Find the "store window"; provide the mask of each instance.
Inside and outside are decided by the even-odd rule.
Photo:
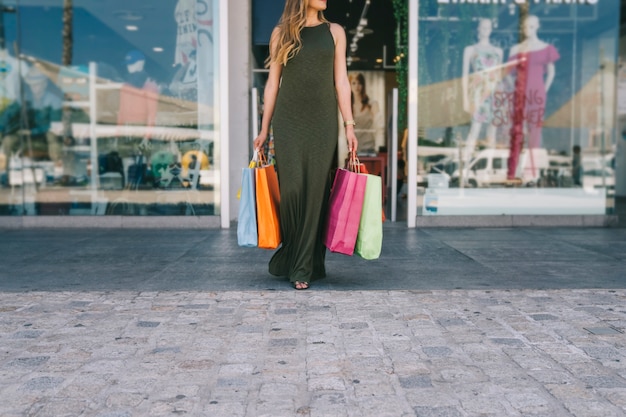
[[[219,144],[215,142],[215,90],[218,46],[213,41],[217,32],[218,0],[182,0],[162,2],[148,2],[141,0],[118,0],[74,2],[70,9],[63,0],[23,0],[16,4],[5,0],[0,50],[0,132],[3,140],[0,158],[0,215],[219,215]]]
[[[606,214],[612,211],[615,181],[616,123],[615,117],[616,83],[620,3],[605,1],[567,2],[538,1],[528,2],[459,2],[435,0],[421,0],[419,4],[418,127],[418,179],[433,174],[446,176],[445,184],[418,186],[418,213],[425,215],[493,214]],[[429,163],[429,156],[435,154],[446,155],[436,164]]]

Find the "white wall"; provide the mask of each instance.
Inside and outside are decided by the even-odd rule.
[[[224,139],[228,142],[230,156],[229,160],[230,166],[229,178],[230,200],[230,211],[229,216],[231,220],[236,220],[238,213],[239,203],[237,196],[241,180],[241,169],[248,164],[250,143],[250,120],[249,116],[251,83],[250,78],[251,71],[250,67],[251,35],[251,0],[229,0],[229,99],[229,111],[230,115],[229,130],[229,137]]]

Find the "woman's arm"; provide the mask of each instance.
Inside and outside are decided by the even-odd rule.
[[[346,38],[344,29],[340,25],[333,23],[330,28],[332,34],[335,42],[334,73],[335,86],[338,102],[340,112],[345,123],[354,120],[351,105],[351,88],[347,73],[346,56]],[[345,124],[347,142],[349,151],[356,152],[358,145],[358,141],[355,134],[353,124]]]
[[[269,133],[269,129],[275,107],[276,100],[278,93],[283,66],[281,63],[273,62],[270,66],[268,79],[265,86],[264,93],[264,102],[263,113],[260,132],[254,140],[253,145],[255,150],[260,150],[266,140]],[[272,33],[270,43],[271,51],[276,49],[279,29],[275,28]]]

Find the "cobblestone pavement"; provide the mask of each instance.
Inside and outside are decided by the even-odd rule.
[[[233,230],[194,234],[183,231],[0,231],[0,417],[32,416],[43,417],[84,416],[111,417],[150,416],[283,416],[464,417],[477,416],[562,417],[617,417],[626,415],[626,231],[601,229],[411,231],[387,226],[383,258],[369,262],[329,254],[329,278],[315,282],[309,291],[296,291],[264,272],[269,252],[237,248]],[[520,247],[519,255],[504,257],[506,247]],[[150,252],[144,244],[158,241]]]

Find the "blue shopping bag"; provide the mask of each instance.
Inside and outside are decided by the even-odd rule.
[[[243,168],[242,173],[241,194],[239,208],[237,231],[238,245],[244,247],[257,247],[258,242],[255,185],[255,168]]]

